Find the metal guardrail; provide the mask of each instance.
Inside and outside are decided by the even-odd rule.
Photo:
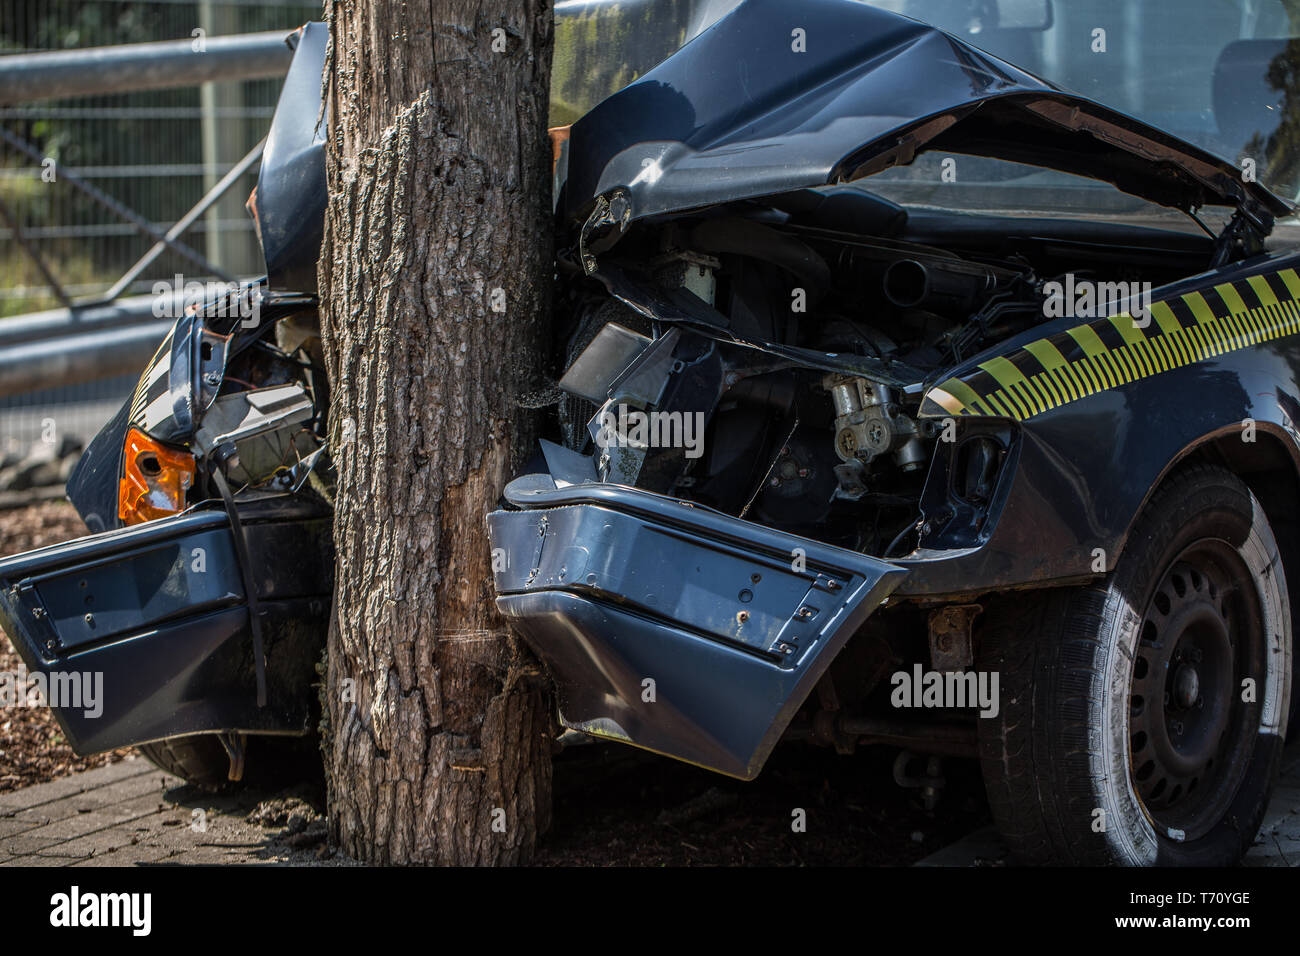
[[[126,297],[109,303],[73,309],[58,309],[11,318],[0,322],[0,399],[67,384],[80,384],[140,372],[187,303],[186,290],[182,289],[156,295]]]
[[[254,34],[12,55],[0,57],[0,105],[13,105],[39,100],[189,86],[205,82],[280,77],[286,72],[292,54],[285,42],[285,30]]]
[[[167,239],[165,234],[145,219],[84,179],[73,170],[65,168],[61,172],[63,181],[144,234],[166,244],[204,270],[223,279],[230,279],[226,274],[193,249],[176,239]],[[49,281],[56,297],[70,308],[73,304],[34,248],[25,238],[19,229],[14,228],[14,238],[36,263],[43,276]],[[0,126],[0,140],[39,163],[42,159],[40,150]],[[12,221],[8,214],[0,213],[7,220]],[[91,301],[105,301],[103,297]]]
[[[57,385],[78,384],[140,371],[172,325],[171,319],[124,326],[0,347],[0,397],[8,397]]]
[[[184,305],[184,295],[172,290],[162,296],[146,295],[120,298],[112,302],[70,309],[61,308],[11,317],[0,321],[0,350],[47,340],[56,340],[95,331],[111,331],[128,326],[156,322],[164,316],[176,316]],[[0,390],[5,385],[0,380]]]

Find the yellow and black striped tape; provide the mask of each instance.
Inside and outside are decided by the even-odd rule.
[[[1003,356],[995,357],[928,390],[922,405],[921,416],[994,416],[1024,420],[1091,395],[1229,352],[1300,332],[1300,276],[1289,268],[1225,282],[1152,303],[1142,324],[1127,312],[1093,320],[1032,342]]]

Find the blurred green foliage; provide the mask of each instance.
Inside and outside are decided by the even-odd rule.
[[[682,46],[705,4],[704,0],[627,0],[623,2],[560,4],[556,11],[555,44],[552,73],[550,126],[562,126],[572,123],[605,98],[641,76]]]

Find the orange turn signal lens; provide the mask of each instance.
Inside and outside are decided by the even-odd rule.
[[[552,148],[552,164],[554,177],[565,144],[570,138],[571,125],[548,128],[548,135]]]
[[[119,517],[127,526],[177,514],[185,508],[187,490],[194,484],[195,462],[190,454],[160,444],[135,428],[130,428],[124,443],[124,471],[119,488]]]

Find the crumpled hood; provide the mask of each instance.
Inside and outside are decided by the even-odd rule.
[[[296,35],[295,53],[282,89],[267,138],[255,192],[252,201],[270,287],[277,290],[316,294],[317,288],[316,268],[322,239],[327,193],[324,165],[324,149],[329,115],[322,115],[322,76],[329,28],[326,23],[309,22]]]
[[[560,206],[566,218],[585,218],[597,197],[624,189],[631,208],[623,221],[855,179],[910,161],[922,149],[987,156],[1052,168],[1112,183],[1121,190],[1160,204],[1186,209],[1207,205],[1237,206],[1265,226],[1292,208],[1259,184],[1243,182],[1234,165],[1126,115],[1072,94],[925,24],[850,0],[748,0],[646,75],[603,101],[571,128],[567,182]]]

